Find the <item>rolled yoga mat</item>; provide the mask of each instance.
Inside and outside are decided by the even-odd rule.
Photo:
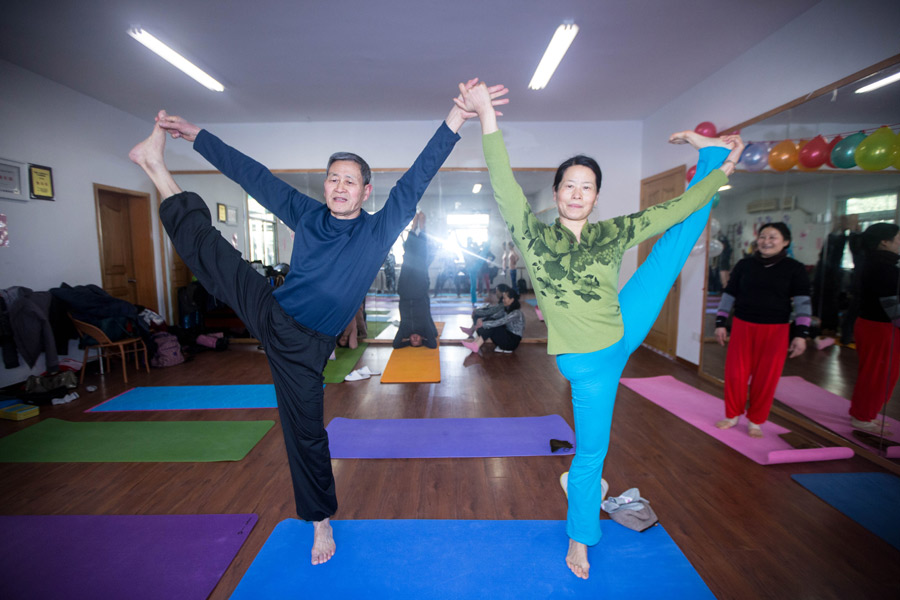
[[[272,420],[252,421],[184,421],[176,422],[154,421],[130,422],[72,422],[55,419],[46,419],[29,427],[0,439],[0,462],[194,462],[237,461],[244,458],[274,424]]]
[[[422,346],[414,347],[397,348],[393,349],[381,376],[381,383],[437,383],[441,381],[440,358],[439,350],[440,344],[438,339],[438,347],[433,349]],[[439,339],[443,330],[444,322],[435,322]]]
[[[883,454],[889,458],[900,458],[900,446],[891,446],[881,450],[856,438],[853,434],[854,429],[850,424],[849,410],[851,401],[819,387],[797,376],[781,377],[775,393],[776,399],[821,425],[846,439]],[[887,432],[900,432],[900,421],[885,416],[886,423],[893,426]],[[892,436],[888,436],[887,440],[896,441],[900,433],[896,433]]]
[[[839,511],[900,550],[900,478],[892,474],[869,472],[867,473],[832,473],[797,474],[790,476],[799,484]]]
[[[420,599],[441,600],[477,598],[523,600],[555,598],[618,598],[631,600],[686,599],[697,600],[714,599],[709,589],[662,526],[655,526],[640,534],[605,519],[601,524],[603,538],[599,546],[590,550],[591,568],[589,580],[577,579],[566,566],[563,555],[567,538],[564,521],[466,520],[370,520],[332,521],[337,549],[335,556],[323,565],[313,566],[297,557],[307,556],[313,535],[313,524],[295,520],[284,520],[274,530],[235,590],[230,600],[267,598],[390,599]]]
[[[791,431],[767,420],[762,426],[764,438],[751,438],[747,433],[747,419],[743,416],[737,426],[724,430],[715,427],[715,421],[725,418],[724,401],[668,376],[645,378],[623,378],[620,383],[754,461],[763,465],[831,460],[850,458],[854,455],[852,450],[843,446],[802,449],[796,449],[778,436]]]
[[[167,599],[205,599],[213,590],[257,522],[257,514],[221,514],[217,515],[106,515],[0,516],[3,540],[0,544],[0,557],[7,566],[0,588],[2,596],[9,599],[54,600],[65,598],[150,600]]]
[[[224,409],[277,408],[274,385],[266,385],[222,385],[200,386],[161,386],[132,388],[84,412],[143,411],[166,410],[201,410]]]
[[[551,415],[540,417],[496,418],[446,418],[424,419],[361,419],[333,418],[327,428],[331,457],[367,459],[388,458],[496,457],[551,455],[549,439],[566,440],[574,445],[575,435],[571,428],[560,415]],[[565,454],[561,451],[554,454]]]

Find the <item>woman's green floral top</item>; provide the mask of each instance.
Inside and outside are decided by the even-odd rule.
[[[558,220],[552,225],[542,224],[533,213],[520,187],[515,181],[501,131],[483,136],[484,152],[496,200],[534,285],[537,299],[548,328],[548,353],[553,354],[593,352],[612,345],[623,336],[623,329],[617,287],[621,260],[627,249],[663,232],[706,204],[719,188],[727,182],[726,174],[717,169],[681,196],[639,212],[583,226],[580,243]]]

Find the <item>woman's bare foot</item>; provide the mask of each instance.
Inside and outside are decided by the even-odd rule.
[[[753,438],[763,438],[763,433],[760,426],[751,422],[748,425],[748,435]]]
[[[720,429],[728,429],[734,427],[739,422],[739,417],[735,417],[730,419],[726,418],[715,423],[715,426]]]
[[[693,131],[687,131],[675,132],[670,137],[668,141],[673,144],[689,144],[696,149],[712,146],[729,147],[733,147],[726,143],[725,138],[714,138],[703,136]]]
[[[313,565],[323,564],[332,558],[336,550],[336,546],[333,537],[333,531],[330,525],[330,520],[327,518],[321,521],[314,521],[314,542],[311,554],[311,561]]]
[[[583,579],[588,579],[590,566],[587,557],[587,546],[570,538],[566,561],[567,565],[576,576]]]

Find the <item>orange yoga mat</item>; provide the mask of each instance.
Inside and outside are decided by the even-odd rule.
[[[439,352],[440,344],[438,339],[438,347],[433,349],[422,347],[413,347],[409,346],[393,350],[381,376],[381,383],[436,383],[441,381],[440,360]],[[436,322],[435,325],[437,329],[439,339],[444,326],[444,322]]]

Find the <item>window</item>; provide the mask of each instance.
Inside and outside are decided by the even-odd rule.
[[[249,239],[249,261],[261,261],[263,265],[274,265],[278,263],[277,242],[277,218],[251,197],[247,196]]]
[[[462,249],[467,248],[469,238],[477,245],[487,242],[489,237],[490,213],[449,213],[446,218],[448,236],[445,248],[455,250],[459,260],[462,260]]]
[[[897,192],[892,192],[854,197],[849,197],[842,200],[845,216],[855,215],[858,221],[858,231],[863,231],[868,227],[878,222],[895,223],[897,215],[898,196]],[[845,249],[840,266],[846,269],[853,269],[853,260],[850,252]]]

